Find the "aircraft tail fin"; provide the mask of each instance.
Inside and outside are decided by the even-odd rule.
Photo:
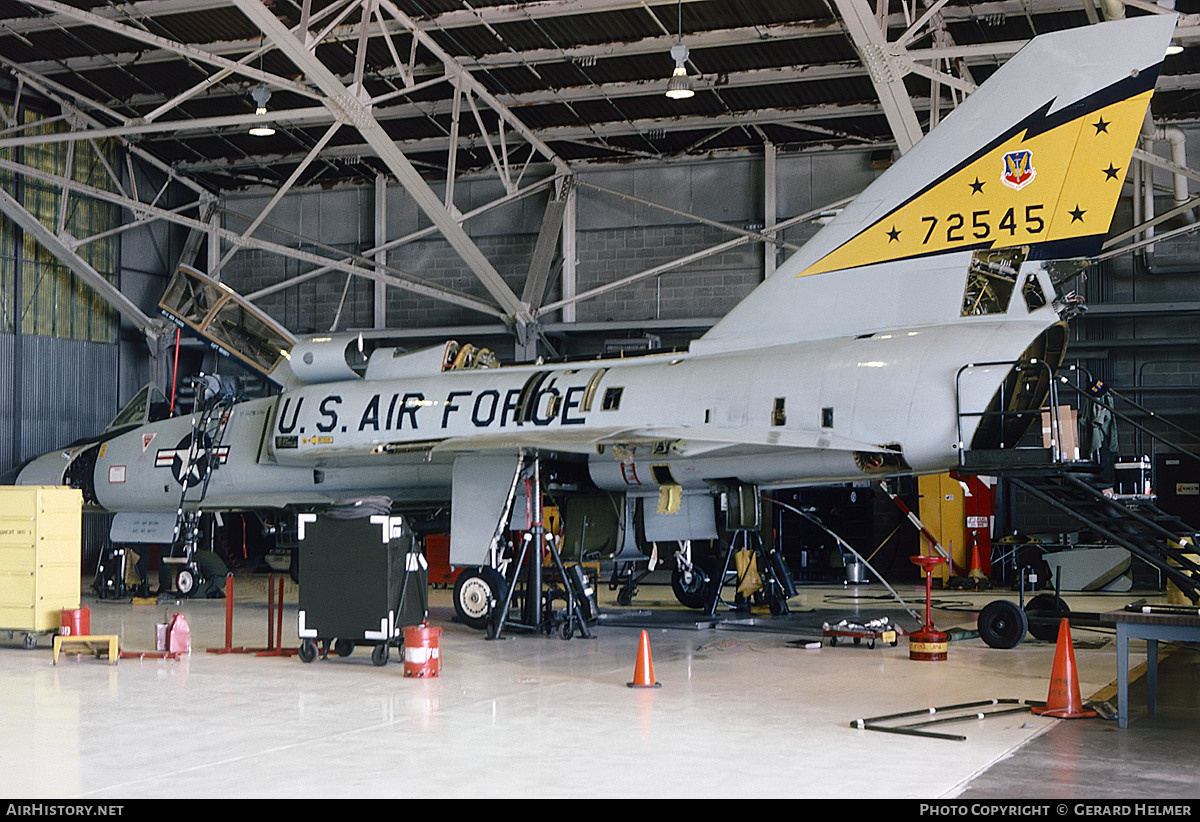
[[[963,282],[974,255],[1012,249],[1004,265],[1095,255],[1107,234],[1175,21],[1175,15],[1151,15],[1057,32],[1035,38],[1004,65],[942,123],[871,184],[861,195],[692,347],[698,353],[738,349],[951,321],[963,317]]]

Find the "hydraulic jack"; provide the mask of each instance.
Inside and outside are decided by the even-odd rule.
[[[562,562],[555,536],[546,530],[543,520],[542,494],[539,458],[533,460],[532,483],[526,486],[532,523],[522,538],[519,554],[513,570],[513,581],[500,608],[492,614],[487,627],[488,639],[498,639],[505,628],[540,632],[548,635],[558,629],[564,639],[570,639],[577,632],[585,638],[591,638],[584,607],[594,595],[580,566],[573,566],[569,574]],[[557,580],[548,579],[542,558],[543,550],[549,555],[552,569],[557,572]],[[524,582],[519,614],[514,613],[514,600],[520,580]],[[559,599],[565,600],[565,608],[555,611],[554,602]],[[589,610],[594,613],[594,603]]]

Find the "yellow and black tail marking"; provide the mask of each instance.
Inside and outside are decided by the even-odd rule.
[[[796,276],[802,276],[963,250],[1029,246],[1031,259],[1080,257],[1096,253],[1109,228],[1158,71],[1146,71],[1051,115],[1051,102],[984,148]]]

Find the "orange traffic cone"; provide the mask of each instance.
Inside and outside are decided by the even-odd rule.
[[[655,681],[647,631],[643,630],[640,637],[637,660],[635,666],[634,681],[626,684],[632,688],[655,688],[661,685]]]
[[[978,584],[987,582],[987,576],[982,569],[982,565],[979,548],[978,540],[972,534],[972,549],[968,577],[973,580]]]
[[[1098,715],[1095,711],[1084,708],[1082,703],[1068,618],[1062,618],[1060,623],[1050,685],[1046,705],[1042,707],[1035,707],[1031,709],[1034,714],[1067,719],[1094,717]]]

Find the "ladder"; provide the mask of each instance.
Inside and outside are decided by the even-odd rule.
[[[180,566],[175,575],[176,588],[181,594],[188,595],[197,587],[200,574],[194,558],[200,535],[201,505],[206,496],[213,472],[220,466],[224,439],[233,411],[234,401],[232,397],[222,396],[204,407],[199,413],[193,413],[187,453],[179,469],[180,494],[170,552],[163,562]]]

